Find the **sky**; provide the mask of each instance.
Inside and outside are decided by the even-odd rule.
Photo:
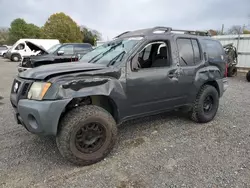
[[[227,28],[233,25],[248,25],[250,28],[250,0],[177,0],[0,0],[0,27],[9,27],[11,21],[17,18],[23,18],[29,23],[33,23],[39,26],[43,25],[51,14],[58,12],[63,12],[68,15],[80,25],[83,25],[100,32],[105,40],[110,39],[119,34],[125,31],[151,27],[156,26],[166,26],[178,29],[193,29],[197,30],[210,29],[221,29],[223,23],[226,29]]]

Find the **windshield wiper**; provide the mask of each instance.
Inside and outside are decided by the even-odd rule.
[[[102,52],[102,56],[94,61],[93,63],[97,62],[99,60],[108,53],[112,50],[118,46],[120,46],[122,43],[122,41],[117,44],[112,46],[111,46],[109,50],[108,50],[103,53]]]
[[[120,61],[121,61],[126,52],[124,49],[121,53],[120,53],[110,61],[107,65],[107,66],[114,65],[119,57],[121,56]]]
[[[98,54],[89,60],[88,63],[90,63],[92,61],[101,54],[102,54],[102,52]]]

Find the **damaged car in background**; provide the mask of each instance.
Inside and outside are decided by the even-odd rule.
[[[79,63],[62,63],[41,66],[22,72],[14,79],[10,95],[10,100],[14,110],[14,115],[16,122],[24,127],[33,134],[54,135],[60,153],[68,160],[77,165],[90,165],[103,159],[112,151],[117,139],[117,126],[125,121],[141,117],[158,114],[166,111],[177,110],[185,111],[192,120],[198,123],[206,123],[212,121],[216,115],[219,105],[219,101],[228,87],[225,57],[225,52],[219,41],[211,38],[207,32],[176,30],[169,27],[157,27],[123,33],[112,40],[96,48],[82,57]]]
[[[30,42],[27,44],[32,50],[40,52],[37,55],[33,56],[25,56],[23,57],[21,62],[18,67],[18,72],[22,72],[28,69],[29,69],[43,65],[59,63],[72,62],[78,61],[82,56],[89,52],[93,50],[93,46],[91,44],[87,43],[69,43],[57,44],[51,47],[50,49],[46,50],[43,48],[34,44]]]

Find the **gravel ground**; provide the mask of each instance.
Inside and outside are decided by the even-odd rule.
[[[0,95],[4,97],[0,106],[0,187],[58,187],[109,188],[113,187],[122,188],[135,187],[133,188],[154,187],[158,188],[165,187],[237,187],[241,188],[250,187],[250,92],[250,83],[246,82],[244,77],[240,76],[229,80],[230,87],[221,100],[218,113],[214,121],[202,125],[194,123],[183,117],[173,113],[164,114],[128,122],[120,126],[118,143],[110,155],[104,160],[96,164],[85,167],[77,167],[65,161],[60,155],[56,147],[54,138],[37,136],[28,132],[22,127],[16,124],[12,115],[12,110],[9,101],[9,95],[12,79],[15,75],[17,63],[0,60]]]

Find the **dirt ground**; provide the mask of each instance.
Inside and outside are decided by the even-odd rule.
[[[118,142],[111,154],[104,160],[96,164],[85,167],[78,167],[69,163],[62,158],[58,151],[53,137],[39,137],[28,132],[21,126],[15,123],[9,99],[10,88],[14,77],[17,73],[17,63],[5,61],[0,58],[0,96],[4,97],[0,106],[0,187],[57,187],[108,188],[114,187],[119,188],[170,187],[237,187],[241,188],[250,187],[250,83],[246,82],[243,76],[228,79],[230,86],[220,102],[220,107],[214,121],[202,125],[194,123],[186,118],[175,113],[168,113],[127,122],[119,127],[119,137]]]

